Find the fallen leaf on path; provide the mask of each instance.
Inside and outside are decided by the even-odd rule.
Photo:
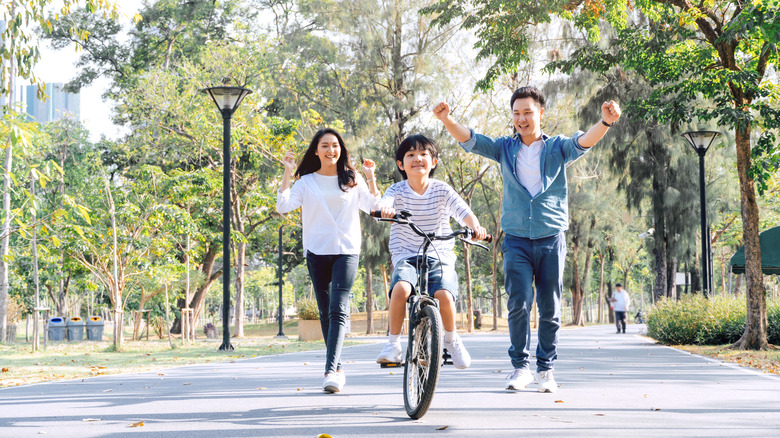
[[[9,372],[9,368],[5,367],[3,367],[2,370],[2,372]]]
[[[110,389],[105,389],[107,390],[103,390],[103,392],[111,392],[114,390]]]
[[[659,411],[662,409],[658,408],[651,408],[651,410],[655,411]]]
[[[555,403],[564,403],[563,400],[556,400]]]
[[[144,426],[144,422],[142,421],[137,421],[139,422],[132,423],[126,427],[140,427]]]
[[[183,383],[184,386],[191,385],[191,383],[187,382],[188,383]]]
[[[86,418],[81,420],[84,422],[97,422],[101,421],[101,419],[93,418]]]
[[[499,374],[497,373],[502,373],[502,369],[498,369],[498,370],[491,371],[494,373]]]
[[[316,438],[331,438],[333,437],[328,434],[323,434],[325,433],[318,435],[318,437]]]
[[[447,426],[442,426],[440,427],[439,427],[435,430],[445,430],[449,427]]]
[[[165,373],[157,373],[158,376],[165,376]]]
[[[268,388],[265,387],[258,387],[257,390],[264,390]]]

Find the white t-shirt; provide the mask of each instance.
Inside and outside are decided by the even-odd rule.
[[[517,177],[521,184],[528,190],[533,198],[542,191],[542,182],[540,160],[544,144],[543,140],[538,140],[529,145],[523,144],[517,155],[516,164]]]
[[[413,215],[409,218],[426,233],[434,233],[438,235],[444,235],[452,233],[450,218],[454,218],[459,224],[464,225],[464,219],[473,212],[459,194],[447,184],[439,180],[431,179],[426,192],[422,195],[415,192],[406,180],[394,184],[388,188],[379,202],[378,207],[391,207],[397,211],[402,209],[410,211]],[[393,265],[397,265],[402,260],[417,256],[423,242],[423,237],[419,236],[407,225],[392,223],[390,233],[389,248],[391,252]],[[429,257],[437,258],[446,263],[454,264],[456,257],[453,251],[455,239],[444,241],[435,241],[428,253]]]
[[[321,175],[315,172],[313,173],[314,179],[320,190],[324,201],[333,217],[338,217],[342,209],[347,204],[346,199],[341,195],[345,195],[338,184],[338,175],[330,176]]]
[[[613,310],[618,311],[623,311],[623,312],[627,311],[630,305],[630,299],[628,294],[625,289],[623,290],[614,292],[613,297],[615,300],[613,303]]]

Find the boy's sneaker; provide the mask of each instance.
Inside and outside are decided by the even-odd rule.
[[[382,351],[379,355],[376,360],[377,363],[400,363],[402,360],[402,350],[400,344],[396,344],[389,341],[384,347]]]
[[[541,371],[536,374],[538,374],[539,392],[553,393],[557,391],[558,387],[553,375],[553,370],[548,370],[544,371]]]
[[[344,387],[346,378],[344,373],[341,371],[339,372],[331,373],[326,376],[323,383],[323,389],[325,392],[332,393],[340,392]]]
[[[463,344],[460,336],[456,336],[452,342],[445,342],[443,347],[447,350],[451,357],[454,367],[458,369],[465,369],[469,367],[471,363],[471,359],[470,355]]]
[[[528,368],[515,368],[510,376],[508,376],[506,384],[504,389],[510,390],[514,390],[518,391],[524,389],[528,385],[534,381],[534,376]]]

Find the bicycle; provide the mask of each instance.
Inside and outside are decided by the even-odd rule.
[[[411,212],[399,209],[394,218],[381,218],[381,212],[377,210],[370,213],[381,220],[407,225],[417,234],[425,238],[421,251],[420,259],[424,262],[418,264],[418,282],[408,300],[408,342],[404,363],[382,363],[381,368],[404,366],[404,405],[408,416],[413,419],[419,419],[426,413],[432,401],[437,384],[440,369],[443,364],[452,364],[449,355],[443,347],[443,328],[439,309],[438,300],[427,294],[428,270],[427,258],[429,248],[435,240],[448,240],[457,238],[462,241],[489,250],[484,245],[468,240],[474,233],[467,226],[446,236],[438,236],[432,233],[426,233],[410,220]],[[492,236],[488,235],[485,242],[492,242]]]

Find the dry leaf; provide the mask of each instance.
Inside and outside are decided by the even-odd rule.
[[[593,414],[596,416],[604,416],[607,414],[599,413],[597,414]]]
[[[144,426],[144,422],[142,421],[137,421],[139,422],[132,423],[126,427],[140,427]]]
[[[556,400],[555,403],[564,403],[563,400]]]
[[[84,422],[97,422],[101,421],[101,419],[91,418],[86,418],[81,420]]]
[[[439,427],[435,430],[445,430],[449,427],[447,426],[442,426],[440,427]]]
[[[156,375],[161,376],[165,376],[165,373],[159,373]]]
[[[9,368],[7,367],[3,367],[2,370],[2,372],[9,372]]]
[[[258,387],[257,390],[264,390],[268,388],[265,387]]]
[[[658,408],[651,408],[651,410],[655,411],[659,411],[662,409]]]
[[[323,433],[323,434],[318,435],[318,437],[316,438],[331,438],[333,437],[328,434]]]
[[[191,383],[187,382],[188,383],[183,383],[184,386],[189,385],[191,385]]]
[[[112,392],[112,389],[107,389],[102,392]]]

